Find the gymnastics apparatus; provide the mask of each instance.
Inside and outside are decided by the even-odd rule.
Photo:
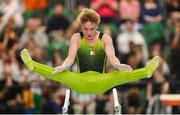
[[[115,112],[120,114],[121,112],[121,106],[118,101],[117,92],[117,90],[113,87],[130,82],[132,82],[145,78],[150,78],[158,66],[159,64],[159,57],[157,56],[150,60],[147,65],[143,68],[137,69],[130,72],[115,70],[109,73],[102,73],[93,71],[89,71],[81,73],[74,73],[65,69],[64,71],[54,74],[51,73],[55,71],[55,68],[45,65],[39,63],[33,60],[32,59],[30,55],[26,49],[21,50],[21,57],[28,69],[47,78],[58,82],[63,84],[79,93],[84,94],[99,94],[103,93],[112,88],[113,88],[114,106]],[[70,93],[69,89],[66,90],[66,95],[64,104],[63,109],[63,113],[67,113],[68,109]]]
[[[160,114],[158,113],[162,114],[172,114],[172,107],[175,106],[180,106],[180,94],[157,94],[153,96],[149,101],[149,103],[147,107],[146,114]],[[162,113],[161,109],[160,104],[165,105],[163,106],[167,108],[165,109],[167,110],[163,111],[165,113]],[[152,113],[153,112],[155,113]]]

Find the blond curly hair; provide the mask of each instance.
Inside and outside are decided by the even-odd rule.
[[[86,8],[84,8],[80,13],[77,18],[77,20],[79,23],[83,23],[88,22],[88,21],[93,22],[97,24],[101,23],[100,22],[100,17],[98,13],[92,9]]]

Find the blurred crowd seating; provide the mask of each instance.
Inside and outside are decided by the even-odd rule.
[[[158,55],[160,58],[160,65],[156,71],[150,79],[145,79],[132,83],[117,86],[119,99],[122,106],[122,112],[128,114],[145,114],[147,110],[149,102],[155,95],[171,93],[176,94],[180,93],[180,22],[180,0],[85,0],[0,0],[0,113],[22,113],[26,114],[39,113],[37,114],[46,113],[61,113],[65,97],[65,90],[68,88],[62,84],[49,80],[30,71],[24,66],[20,57],[20,52],[23,48],[27,48],[34,60],[47,65],[55,67],[62,64],[67,55],[70,38],[72,34],[80,31],[79,26],[75,19],[81,10],[86,7],[96,10],[101,15],[101,22],[99,26],[99,31],[109,34],[112,38],[117,57],[120,59],[121,63],[129,64],[134,70],[145,66],[148,61],[154,56]],[[84,95],[71,91],[70,105],[68,113],[113,114],[114,112],[112,91],[110,90],[105,93],[100,95]],[[166,110],[163,105],[159,101],[159,113],[166,113]],[[180,107],[173,107],[171,113],[180,113]],[[113,70],[112,66],[107,62],[107,73]],[[74,64],[71,69],[71,71],[76,71],[76,65]]]

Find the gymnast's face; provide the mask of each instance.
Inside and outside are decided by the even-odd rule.
[[[94,22],[88,21],[81,24],[81,29],[83,33],[85,38],[90,40],[94,38],[96,35],[97,27],[99,26]]]

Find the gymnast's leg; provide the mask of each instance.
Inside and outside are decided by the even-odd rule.
[[[56,81],[64,84],[71,88],[80,93],[97,94],[102,93],[115,86],[117,86],[125,83],[132,82],[145,78],[147,78],[151,77],[153,73],[156,69],[158,67],[159,61],[159,57],[155,57],[152,59],[150,61],[147,65],[146,67],[134,70],[132,72],[114,71],[110,73],[101,73],[88,72],[87,74],[87,72],[79,74],[67,71],[63,71],[56,74],[52,75],[52,72],[54,72],[55,68],[45,65],[39,63],[32,60],[31,57],[26,49],[24,49],[21,53],[21,57],[23,61],[29,69],[45,77]]]
[[[41,64],[37,62],[33,61],[30,55],[27,50],[28,49],[23,49],[21,53],[21,58],[26,66],[27,66],[28,69],[32,71],[36,72],[44,76],[49,76],[50,77],[52,72],[54,71],[54,68],[46,65]]]

